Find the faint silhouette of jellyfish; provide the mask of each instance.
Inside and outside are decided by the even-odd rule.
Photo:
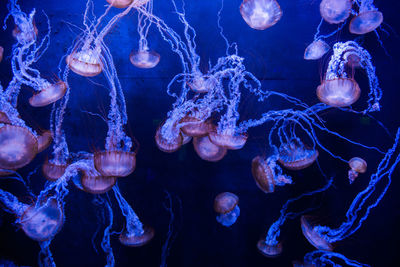
[[[143,68],[147,69],[156,67],[160,60],[160,56],[157,52],[149,50],[148,44],[147,37],[151,23],[148,17],[142,12],[138,12],[138,25],[137,27],[140,38],[139,41],[139,47],[138,51],[133,50],[130,55],[130,60],[133,65],[139,68]],[[153,0],[150,0],[145,4],[143,8],[147,10],[147,12],[152,13],[153,11]]]
[[[359,173],[365,173],[367,169],[367,165],[366,161],[361,158],[357,157],[355,157],[349,160],[350,171],[349,169],[348,173],[348,176],[350,184],[354,182],[354,181],[358,176]]]
[[[345,21],[349,16],[351,12],[352,5],[352,1],[350,0],[322,0],[320,4],[320,13],[323,19],[329,23],[334,24],[338,24]]]
[[[228,227],[234,224],[239,216],[240,214],[240,209],[238,205],[239,201],[239,200],[238,196],[230,192],[224,192],[219,194],[215,197],[214,204],[214,208],[215,212],[219,213],[219,214],[216,218],[217,221],[224,226]]]
[[[351,33],[356,34],[365,34],[375,30],[376,28],[380,26],[383,21],[383,15],[373,4],[373,0],[363,0],[354,2],[359,6],[359,11],[357,15],[352,19],[349,25],[349,29]]]
[[[299,138],[295,138],[286,143],[281,144],[279,151],[279,162],[286,168],[290,170],[300,170],[306,168],[312,164],[317,158],[319,154],[317,150],[308,148],[303,144]]]
[[[1,45],[0,47],[0,62],[1,64],[3,57],[4,49]]]
[[[318,250],[307,253],[304,257],[304,265],[299,265],[302,266],[342,266],[365,267],[370,267],[369,265],[360,263],[354,260],[349,259],[345,257],[345,256],[341,254],[336,252],[332,252],[321,250]]]
[[[221,160],[226,155],[227,151],[227,149],[216,145],[211,142],[208,136],[204,136],[202,137],[194,137],[193,141],[193,145],[195,150],[199,157],[206,161],[215,162]]]
[[[399,128],[396,135],[395,141],[391,149],[388,150],[384,157],[378,165],[376,173],[372,175],[368,186],[355,197],[346,214],[346,219],[338,228],[334,229],[327,226],[312,225],[310,217],[303,216],[302,221],[302,225],[303,233],[312,245],[319,249],[326,250],[332,250],[333,244],[342,240],[348,237],[356,232],[367,218],[372,208],[376,207],[384,196],[391,183],[391,176],[400,161],[399,143],[400,137],[400,128]],[[377,186],[386,176],[387,182],[383,185],[383,189],[379,192]]]
[[[319,59],[329,51],[330,47],[326,42],[320,39],[313,41],[306,49],[304,53],[304,59],[309,60],[315,60]]]
[[[264,30],[274,25],[281,19],[282,15],[282,11],[277,1],[275,0],[244,0],[240,7],[240,12],[242,16],[245,21],[251,28],[259,30]]]

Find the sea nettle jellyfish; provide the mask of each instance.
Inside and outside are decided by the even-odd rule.
[[[310,216],[303,215],[301,218],[301,226],[303,234],[310,243],[316,248],[322,250],[332,251],[333,249],[333,245],[326,240],[316,231],[312,222],[314,218]]]
[[[294,139],[289,142],[282,144],[279,149],[279,162],[286,168],[290,170],[300,170],[306,168],[314,163],[318,156],[318,151],[314,149],[308,148],[298,139]]]
[[[320,13],[323,19],[329,23],[332,24],[337,24],[343,22],[349,17],[351,10],[352,5],[352,1],[350,0],[322,0],[320,4]]]
[[[304,59],[309,60],[317,60],[321,58],[323,56],[329,51],[330,47],[327,43],[320,39],[313,41],[306,49],[304,55]]]
[[[350,159],[349,164],[350,169],[348,173],[348,176],[350,183],[354,182],[354,180],[358,177],[359,173],[365,173],[367,169],[367,163],[364,159],[357,157],[353,157],[355,158]]]
[[[266,239],[262,239],[258,241],[257,246],[258,249],[261,254],[267,257],[275,257],[279,256],[282,252],[283,248],[281,243],[280,242],[276,245],[268,245],[265,240]]]
[[[274,174],[273,172],[266,162],[262,157],[258,156],[256,156],[252,161],[252,173],[253,177],[255,180],[256,184],[263,192],[268,193],[274,192],[275,187]]]
[[[89,169],[87,170],[83,170],[83,174],[80,181],[80,185],[81,185],[84,191],[93,194],[102,194],[108,192],[115,184],[118,178],[114,177],[109,177],[101,175],[101,174],[94,169]]]
[[[351,21],[349,25],[349,29],[351,33],[356,34],[365,34],[373,31],[380,26],[383,21],[383,14],[380,12],[373,6],[372,1],[362,1],[361,4],[358,15],[354,17]]]
[[[182,126],[181,127],[181,131],[187,135],[189,136],[196,137],[202,137],[206,136],[212,131],[216,128],[215,127],[210,120],[203,120],[203,119],[206,115],[199,111],[193,111],[186,115],[181,121]]]
[[[139,68],[148,69],[156,67],[160,61],[160,56],[157,52],[153,51],[139,50],[140,51],[133,50],[130,55],[130,62],[135,66]]]
[[[217,81],[214,77],[206,75],[204,75],[200,72],[195,72],[189,80],[188,83],[189,86],[192,90],[193,91],[197,93],[206,93],[215,88]]]
[[[168,129],[164,130],[165,134],[163,134],[163,126],[165,125],[161,125],[157,130],[155,137],[155,141],[157,146],[160,150],[164,152],[171,153],[176,151],[182,146],[183,142],[183,138],[179,130],[175,128],[177,127],[172,126],[171,130]]]
[[[356,102],[359,98],[361,92],[358,83],[354,79],[350,78],[338,78],[331,80],[324,80],[321,85],[317,89],[317,95],[320,101],[331,106],[336,107],[345,107],[351,105]]]
[[[37,138],[38,146],[38,153],[42,152],[43,151],[49,147],[53,140],[52,134],[51,131],[44,131],[40,136],[39,134]]]
[[[95,168],[99,171],[101,175],[106,176],[125,177],[132,173],[135,169],[136,165],[136,152],[123,151],[119,150],[111,151],[105,150],[107,151],[96,152],[94,155],[94,160]]]
[[[282,15],[282,11],[279,5],[276,0],[244,0],[240,7],[240,12],[242,16],[245,21],[251,28],[259,30],[264,30],[274,25],[281,19]]]
[[[143,233],[141,234],[133,234],[135,233],[130,234],[125,231],[120,234],[119,239],[119,240],[123,245],[133,247],[139,247],[144,245],[151,241],[151,240],[154,236],[154,230],[152,227],[148,226],[144,226],[143,229]]]
[[[86,77],[92,77],[96,76],[102,72],[103,64],[101,60],[100,52],[100,48],[86,48],[78,51],[74,51],[66,57],[66,62],[70,69],[77,74]]]
[[[43,107],[55,102],[60,99],[65,95],[67,88],[66,84],[64,82],[60,81],[58,83],[52,84],[47,85],[45,88],[41,88],[41,90],[34,94],[29,100],[30,105],[34,107]]]
[[[237,150],[243,148],[243,147],[246,143],[248,136],[246,133],[238,134],[233,133],[232,131],[228,131],[218,132],[218,130],[214,130],[209,133],[209,137],[211,142],[218,146],[226,148],[232,150]]]
[[[228,227],[234,224],[240,214],[240,210],[238,205],[239,201],[239,200],[238,196],[232,193],[228,192],[223,192],[216,196],[215,200],[214,201],[214,210],[219,214],[216,218],[217,221],[223,225]]]
[[[66,169],[68,165],[66,164],[56,164],[47,160],[46,160],[42,167],[42,171],[46,179],[53,182],[54,181],[58,180],[65,172]]]
[[[226,155],[227,151],[227,149],[216,145],[211,142],[208,136],[203,136],[205,137],[194,137],[193,141],[193,145],[196,152],[199,156],[201,158],[206,161],[215,162],[221,160]]]

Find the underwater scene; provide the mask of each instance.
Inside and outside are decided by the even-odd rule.
[[[0,266],[39,266],[238,267],[399,266],[400,214],[400,93],[397,81],[400,77],[400,1],[363,0],[0,0],[0,102]]]

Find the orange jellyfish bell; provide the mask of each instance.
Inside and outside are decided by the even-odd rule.
[[[99,53],[93,49],[87,49],[89,50],[84,50],[77,52],[75,51],[66,57],[66,62],[70,69],[77,74],[86,77],[92,77],[97,75],[101,73],[103,66],[100,57]]]
[[[323,56],[329,51],[330,47],[326,42],[320,39],[313,41],[306,49],[304,53],[304,59],[309,60],[317,60],[321,58]]]
[[[354,34],[359,34],[359,35],[368,33],[374,31],[383,21],[383,14],[380,12],[376,10],[371,10],[367,11],[361,12],[351,20],[349,27],[349,31]]]
[[[315,161],[319,155],[318,151],[314,149],[308,148],[300,141],[291,141],[281,145],[279,149],[279,157],[278,161],[286,168],[290,170],[301,170],[306,168],[312,165]]]
[[[38,143],[37,139],[28,129],[18,126],[9,125],[5,125],[0,128],[0,169],[17,169],[29,164],[36,155],[38,150]]]
[[[157,52],[153,51],[145,51],[147,50],[137,51],[133,50],[130,55],[130,60],[133,65],[139,68],[148,69],[156,67],[160,61],[160,56]]]
[[[239,197],[236,195],[230,192],[224,192],[219,194],[215,197],[214,204],[214,208],[215,212],[222,214],[226,214],[232,211],[238,205],[239,201]]]
[[[3,57],[4,49],[1,45],[0,47],[0,62],[2,62]]]
[[[139,247],[144,245],[150,242],[154,236],[155,233],[153,228],[145,225],[143,228],[143,233],[139,235],[135,234],[129,234],[129,233],[125,231],[120,234],[119,239],[119,240],[123,245],[133,247]]]
[[[203,121],[196,117],[196,115],[188,114],[180,122],[184,125],[180,128],[182,132],[189,136],[196,137],[201,137],[206,136],[210,133],[209,132],[213,131],[215,127],[214,126],[209,120]]]
[[[53,139],[51,131],[44,131],[40,136],[39,134],[37,138],[38,144],[38,153],[42,152],[43,151],[47,148],[49,147],[53,140]]]
[[[367,169],[367,164],[365,160],[361,158],[357,157],[353,157],[355,158],[350,159],[349,164],[350,168],[354,171],[358,173],[365,173]]]
[[[315,231],[314,227],[311,222],[313,218],[314,217],[310,216],[303,215],[301,218],[301,226],[303,234],[310,243],[316,248],[321,250],[332,251],[333,249],[333,245],[323,238],[319,233]]]
[[[157,146],[160,150],[164,152],[171,153],[176,151],[182,146],[183,142],[183,138],[181,134],[179,132],[175,138],[171,139],[167,139],[162,136],[161,131],[162,126],[158,128],[155,137],[155,141]]]
[[[102,176],[101,174],[94,170],[84,170],[83,173],[82,178],[81,176],[80,184],[85,192],[93,194],[102,194],[108,192],[115,184],[118,178],[114,177],[110,177]]]
[[[211,142],[218,146],[233,150],[237,150],[243,148],[246,142],[248,137],[246,133],[240,134],[223,133],[219,133],[215,130],[209,133],[209,137]]]
[[[320,13],[321,15],[324,20],[331,24],[338,24],[346,20],[349,16],[351,12],[352,2],[352,0],[322,0],[320,4]]]
[[[132,0],[105,0],[112,6],[118,8],[125,8],[129,6],[130,6],[130,4],[134,1]]]
[[[65,83],[61,81],[54,84],[52,84],[43,89],[39,92],[33,95],[29,100],[30,105],[34,107],[43,107],[55,102],[60,99],[65,95],[67,87]]]
[[[252,174],[257,186],[264,192],[266,193],[270,193],[274,192],[275,184],[274,177],[274,173],[263,158],[259,156],[256,156],[252,161]]]
[[[277,1],[275,0],[244,0],[240,7],[240,12],[243,18],[248,25],[252,28],[258,30],[264,30],[274,25],[281,19],[282,15],[282,11]]]
[[[95,167],[100,174],[104,176],[126,177],[134,171],[136,166],[136,153],[124,151],[115,150],[113,151],[108,151],[96,152],[94,155],[94,163]]]
[[[324,80],[321,85],[317,89],[317,95],[320,101],[324,103],[333,107],[345,107],[351,105],[357,101],[360,96],[360,89],[357,83],[354,79],[348,78],[339,78],[331,80]]]
[[[28,208],[25,212],[21,217],[19,222],[25,234],[34,240],[39,241],[45,241],[50,239],[56,235],[62,227],[64,220],[64,216],[62,206],[59,202],[52,198],[48,200],[43,204],[39,205],[37,208],[35,203]]]
[[[57,180],[64,174],[67,167],[67,165],[61,165],[52,163],[47,160],[46,160],[42,167],[42,171],[46,179],[50,181],[55,181]]]
[[[226,155],[227,151],[227,149],[223,147],[218,146],[214,144],[210,141],[208,136],[203,136],[205,137],[194,137],[193,142],[194,149],[201,159],[212,162],[215,162],[221,160]]]
[[[217,84],[217,80],[213,77],[209,77],[199,72],[197,72],[193,74],[193,76],[188,83],[189,87],[196,93],[206,93],[213,89],[216,85]]]
[[[262,239],[258,241],[257,246],[258,249],[261,254],[267,257],[275,257],[279,256],[282,252],[283,248],[282,249],[282,245],[280,242],[276,245],[271,246],[266,244],[265,239]]]
[[[0,111],[0,123],[7,124],[11,124],[11,122],[6,114],[6,113]]]

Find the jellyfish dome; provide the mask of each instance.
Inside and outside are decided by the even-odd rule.
[[[182,132],[189,136],[196,137],[202,137],[207,136],[213,129],[214,131],[214,126],[210,120],[206,120],[204,121],[201,119],[202,115],[196,115],[196,111],[195,113],[191,113],[185,116],[181,121],[182,126],[181,129]]]
[[[129,152],[116,150],[114,151],[108,151],[96,152],[94,155],[94,163],[95,167],[100,174],[104,176],[108,176],[123,177],[127,176],[132,173],[135,169],[136,165],[136,154],[133,152]]]
[[[267,163],[262,157],[258,156],[252,160],[252,173],[253,177],[255,180],[256,184],[263,192],[268,193],[274,192],[275,186],[274,178],[274,174],[273,172]]]
[[[356,172],[359,173],[365,173],[367,169],[367,164],[365,160],[361,158],[357,157],[353,157],[355,158],[350,159],[349,164],[350,168]]]
[[[356,68],[361,67],[361,58],[357,52],[355,48],[348,48],[343,54],[343,58],[347,65],[352,68]]]
[[[304,55],[304,59],[309,60],[317,60],[321,58],[323,56],[329,51],[330,47],[326,42],[320,39],[313,41],[306,49]]]
[[[322,0],[320,4],[320,13],[323,19],[329,23],[334,24],[338,24],[345,21],[349,16],[351,11],[352,4],[352,0]]]
[[[240,7],[240,12],[243,18],[248,25],[252,28],[258,30],[264,30],[274,25],[281,19],[282,15],[282,11],[277,1],[275,0],[244,0]]]
[[[85,192],[93,194],[102,194],[108,192],[115,184],[118,178],[114,177],[109,177],[101,175],[100,173],[95,170],[91,169],[88,170],[84,170],[80,182],[80,184]]]
[[[145,225],[143,228],[143,232],[141,233],[135,233],[129,234],[129,233],[125,231],[120,234],[119,239],[119,240],[123,245],[133,247],[139,247],[144,245],[150,242],[154,236],[155,233],[153,228]]]
[[[266,239],[262,239],[258,241],[257,246],[258,249],[260,253],[267,257],[275,257],[279,256],[282,252],[283,248],[281,243],[279,243],[276,245],[268,245],[265,240]]]
[[[200,72],[196,72],[193,76],[189,81],[188,84],[189,86],[194,92],[199,93],[206,93],[213,89],[216,85],[217,81],[214,77],[201,74]]]
[[[231,131],[225,132],[220,133],[216,130],[213,131],[208,134],[211,141],[211,142],[218,146],[226,148],[232,150],[237,150],[243,148],[246,143],[248,136],[248,135],[244,133],[242,134],[236,134],[229,132]]]
[[[224,192],[217,195],[214,201],[214,210],[218,213],[225,214],[230,212],[238,205],[239,201],[239,200],[238,196],[230,192]]]
[[[220,160],[226,156],[227,150],[226,148],[218,146],[211,142],[208,136],[203,136],[205,137],[194,137],[193,142],[194,149],[201,159],[212,162],[215,162]]]
[[[160,56],[157,52],[153,51],[142,50],[136,51],[135,50],[131,52],[130,57],[130,62],[135,66],[139,68],[148,69],[156,67],[160,61]]]
[[[330,243],[321,236],[315,229],[311,222],[313,218],[314,217],[303,215],[301,218],[301,226],[303,234],[310,243],[316,248],[322,250],[332,251],[333,247],[331,243]]]
[[[10,169],[14,170],[22,167],[26,165],[31,162],[36,155],[38,151],[38,142],[36,137],[27,129],[23,127],[10,125],[5,125],[0,128],[0,169]]]
[[[30,105],[34,107],[43,107],[55,102],[60,99],[65,95],[67,87],[65,83],[61,81],[54,84],[51,84],[37,93],[32,96],[29,100]]]
[[[46,160],[42,167],[42,171],[46,179],[50,181],[55,181],[57,180],[64,174],[67,167],[67,165],[57,164],[51,162],[47,160]]]
[[[160,150],[164,152],[171,153],[176,151],[181,147],[183,142],[183,138],[181,134],[179,133],[175,135],[176,134],[171,134],[171,137],[169,138],[164,137],[161,132],[162,132],[162,127],[159,127],[156,133],[155,137],[155,141],[157,146]]]
[[[50,199],[43,203],[38,206],[35,204],[29,207],[19,220],[19,222],[25,234],[34,240],[39,241],[45,241],[50,239],[56,235],[62,227],[64,220],[64,216],[63,212],[62,205],[54,199]]]
[[[40,136],[39,134],[37,138],[38,146],[38,153],[42,152],[43,151],[49,147],[53,140],[52,134],[51,131],[44,131]]]
[[[317,89],[317,95],[320,101],[324,103],[333,107],[345,107],[353,104],[359,99],[360,95],[360,89],[357,83],[354,79],[348,78],[336,78],[338,79],[327,80],[323,81],[321,85]]]
[[[279,149],[279,162],[286,168],[290,170],[300,170],[308,167],[314,163],[317,158],[319,154],[317,150],[308,148],[298,139],[295,139],[287,143],[282,144]]]
[[[227,213],[223,213],[219,214],[216,218],[217,222],[226,227],[232,226],[237,220],[240,215],[240,210],[239,206],[236,205],[233,209],[233,210]]]
[[[77,74],[86,77],[91,77],[96,76],[102,72],[103,65],[100,57],[100,53],[95,49],[85,49],[77,52],[75,51],[66,57],[66,62],[70,69]]]
[[[105,0],[112,6],[118,8],[125,8],[129,6],[133,1],[134,0]]]
[[[368,33],[374,31],[383,21],[383,14],[380,12],[376,10],[371,10],[369,11],[361,12],[351,20],[349,27],[350,32],[354,34],[358,34],[360,35]]]

